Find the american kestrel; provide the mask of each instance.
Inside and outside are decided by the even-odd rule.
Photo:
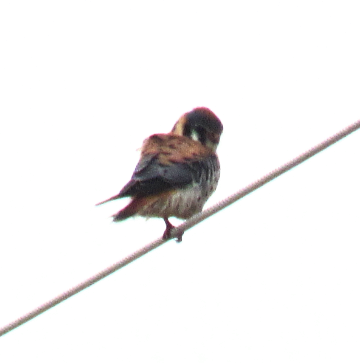
[[[223,128],[221,121],[212,111],[204,107],[200,107],[182,115],[175,124],[171,132],[166,134],[155,134],[145,139],[142,146],[140,159],[130,180],[121,190],[118,194],[98,204],[125,197],[130,197],[131,201],[127,206],[112,216],[114,222],[122,221],[132,216],[138,215],[148,217],[159,217],[164,219],[166,226],[163,238],[169,238],[174,227],[169,221],[169,217],[173,216],[182,219],[187,219],[202,211],[204,204],[217,187],[220,174],[220,166],[216,151]],[[182,235],[178,235],[176,240],[181,241]]]

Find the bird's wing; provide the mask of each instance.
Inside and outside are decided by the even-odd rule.
[[[203,173],[212,173],[218,163],[217,156],[209,149],[197,142],[182,136],[170,134],[158,134],[152,136],[145,140],[142,149],[141,157],[137,166],[131,179],[119,193],[119,197],[132,196],[136,196],[141,197],[153,195],[170,190],[178,188],[185,188],[189,186],[194,182],[199,182],[200,178]]]

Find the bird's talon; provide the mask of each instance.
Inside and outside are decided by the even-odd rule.
[[[182,241],[182,237],[184,233],[184,231],[180,230],[181,231],[177,231],[177,233],[173,236],[176,238],[176,242],[179,243]]]
[[[162,238],[165,240],[171,238],[171,237],[176,238],[176,240],[178,243],[182,241],[182,237],[184,233],[184,231],[177,232],[176,234],[172,236],[172,232],[175,227],[169,222],[168,218],[164,218],[165,223],[166,225],[166,229],[164,233]]]

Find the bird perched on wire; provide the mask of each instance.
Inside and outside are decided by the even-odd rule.
[[[169,221],[169,217],[173,216],[182,219],[187,219],[202,211],[204,204],[217,187],[220,174],[220,166],[216,151],[223,129],[222,123],[212,111],[204,107],[199,107],[181,116],[170,133],[152,135],[144,140],[141,150],[141,157],[130,180],[121,190],[118,194],[96,205],[129,196],[131,200],[127,206],[112,216],[114,222],[122,221],[132,216],[138,215],[148,217],[159,217],[165,219],[166,229],[163,235],[163,239],[171,238],[171,232],[174,227]],[[174,237],[181,241],[183,232]]]

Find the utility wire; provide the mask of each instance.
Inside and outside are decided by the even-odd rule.
[[[157,239],[141,248],[114,264],[86,280],[40,306],[35,309],[5,326],[0,329],[0,336],[5,334],[16,328],[74,295],[104,278],[161,245],[204,220],[267,183],[313,156],[360,128],[360,120],[351,125],[290,161],[230,196],[221,201],[214,206],[194,216],[183,223],[176,228],[172,230],[171,236],[165,240],[161,238]]]

